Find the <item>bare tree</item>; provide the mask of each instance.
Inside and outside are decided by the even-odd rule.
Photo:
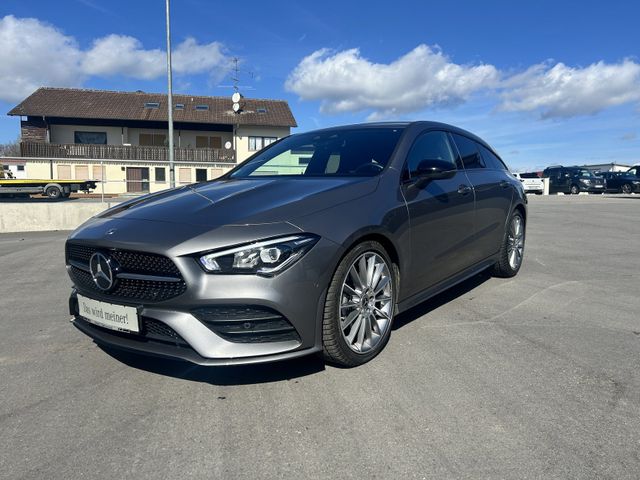
[[[15,141],[3,144],[0,144],[0,157],[20,157],[20,143],[18,138]]]

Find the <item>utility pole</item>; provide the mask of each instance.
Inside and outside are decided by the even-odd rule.
[[[174,152],[173,133],[173,123],[172,90],[172,73],[171,50],[170,17],[170,0],[166,0],[166,28],[167,50],[167,65],[168,87],[168,101],[167,105],[168,115],[168,137],[169,159],[170,181],[170,188],[175,188],[175,182]]]

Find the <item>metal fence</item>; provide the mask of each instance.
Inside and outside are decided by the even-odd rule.
[[[75,144],[57,144],[33,142],[20,142],[21,156],[40,158],[97,159],[161,161],[168,161],[168,155],[169,151],[167,147],[115,145]],[[234,150],[206,148],[192,148],[174,147],[174,157],[176,161],[191,162],[213,162],[234,163]]]

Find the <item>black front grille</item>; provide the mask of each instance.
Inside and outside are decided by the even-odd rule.
[[[188,345],[186,341],[174,330],[166,324],[152,318],[142,317],[141,321],[142,323],[142,332],[147,338],[172,343]]]
[[[291,323],[279,313],[266,307],[256,306],[213,306],[197,309],[192,312],[197,318],[216,334],[229,341],[237,343],[260,343],[290,341],[291,340],[300,341],[300,337]]]
[[[99,248],[76,244],[67,244],[67,261],[70,265],[69,272],[72,280],[79,291],[111,300],[116,299],[132,302],[139,301],[152,302],[161,302],[178,296],[185,292],[186,285],[178,269],[170,259],[161,255],[123,250],[102,250],[118,262],[120,267],[119,274],[147,275],[151,278],[117,278],[113,289],[106,292],[97,287],[89,271],[89,259]],[[166,278],[159,279],[151,276]]]
[[[192,349],[191,347],[177,332],[167,325],[154,319],[142,317],[142,320],[140,333],[119,331],[100,326],[90,322],[78,315],[74,321],[80,322],[90,328],[94,329],[119,337],[141,342],[153,342],[173,345],[180,347]]]
[[[123,270],[132,273],[155,275],[162,276],[162,275],[180,277],[180,272],[173,262],[168,258],[161,255],[142,252],[113,249],[115,250],[102,249],[105,251],[119,263]],[[67,257],[68,259],[77,261],[88,265],[91,257],[99,248],[78,244],[67,244]]]

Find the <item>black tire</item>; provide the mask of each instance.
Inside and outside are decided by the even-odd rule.
[[[354,367],[366,363],[376,356],[384,348],[390,337],[396,306],[398,281],[399,277],[397,265],[393,263],[383,246],[375,241],[366,241],[357,245],[342,258],[330,282],[325,303],[322,330],[323,352],[324,359],[329,363],[343,367]],[[366,353],[358,353],[350,348],[341,331],[340,320],[341,299],[343,284],[353,263],[362,255],[371,252],[379,255],[386,263],[391,273],[392,295],[392,312],[389,324],[376,346]]]
[[[526,235],[526,224],[524,218],[519,210],[515,210],[510,216],[500,250],[498,260],[493,268],[493,275],[498,277],[507,278],[514,277],[519,271],[522,264]],[[510,246],[512,242],[512,232],[511,228],[515,218],[519,218],[521,223],[522,231],[522,252],[520,256],[520,259],[516,266],[511,263],[509,258],[510,254]]]
[[[577,194],[580,192],[580,188],[578,185],[574,184],[572,184],[570,190],[570,194],[576,195]]]
[[[627,194],[629,194],[633,192],[633,188],[631,184],[627,183],[626,183],[622,185],[621,189],[622,193]]]
[[[62,192],[60,188],[56,186],[51,186],[46,189],[45,194],[49,199],[60,199],[62,196]]]

